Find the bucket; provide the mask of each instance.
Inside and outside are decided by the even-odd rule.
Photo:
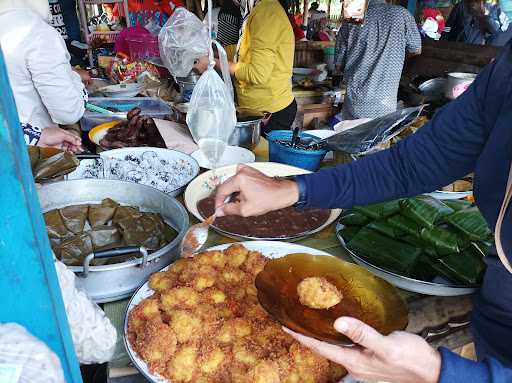
[[[327,152],[326,150],[307,150],[288,147],[278,143],[275,141],[280,140],[291,141],[293,133],[291,130],[278,130],[274,131],[271,131],[267,138],[269,145],[269,161],[287,164],[315,172],[319,168],[320,164]],[[316,137],[305,133],[300,133],[300,138],[306,138],[316,141],[320,140]]]
[[[334,73],[335,69],[335,48],[333,47],[326,47],[328,48],[324,48],[323,53],[324,51],[324,61],[327,65],[328,69],[330,73]]]

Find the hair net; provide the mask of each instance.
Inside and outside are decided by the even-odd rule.
[[[161,57],[166,67],[174,77],[186,77],[192,69],[195,60],[200,57],[207,56],[209,52],[207,27],[192,13],[183,8],[178,8],[173,14],[162,28],[159,34],[159,44]]]
[[[33,11],[43,18],[47,22],[51,21],[52,16],[50,11],[49,4],[48,0],[0,0],[0,12],[9,10],[24,9],[29,9]]]

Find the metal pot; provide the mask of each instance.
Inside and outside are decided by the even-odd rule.
[[[453,72],[447,74],[447,79],[444,93],[445,97],[451,100],[455,99],[467,89],[475,79],[477,75],[473,73]]]
[[[260,140],[262,118],[253,117],[251,118],[245,118],[241,121],[237,122],[234,130],[228,141],[228,145],[244,147],[250,150],[254,149],[258,144]]]
[[[180,77],[176,78],[176,82],[178,83],[182,97],[182,102],[189,102],[193,91],[197,82],[201,76],[191,71],[187,77]]]
[[[430,101],[435,100],[441,99],[443,97],[446,85],[447,79],[440,77],[436,78],[433,78],[422,83],[417,87],[423,96]]]
[[[128,297],[155,272],[170,264],[178,258],[178,246],[182,239],[189,224],[188,214],[182,205],[173,198],[158,190],[147,186],[127,182],[110,180],[95,180],[89,179],[60,182],[45,185],[38,190],[41,207],[43,212],[72,205],[101,203],[104,198],[111,198],[123,205],[138,206],[142,211],[158,213],[162,216],[164,220],[178,232],[178,236],[170,243],[159,250],[148,255],[143,248],[130,248],[114,251],[96,253],[87,257],[84,261],[84,265],[69,267],[78,277],[91,299],[99,303],[119,300]],[[100,266],[89,266],[90,261],[95,258],[104,258],[134,252],[141,251],[142,257],[115,264]]]

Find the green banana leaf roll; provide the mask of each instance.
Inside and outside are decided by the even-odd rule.
[[[456,212],[457,211],[463,210],[468,208],[474,205],[470,202],[465,200],[443,200],[444,204],[445,204]]]
[[[363,226],[369,223],[370,220],[369,220],[367,216],[363,214],[356,211],[350,210],[342,214],[340,218],[340,223],[346,226]]]
[[[369,223],[366,227],[375,231],[393,238],[400,238],[406,234],[405,231],[391,224],[385,219],[379,219]]]
[[[420,237],[421,227],[414,221],[406,217],[399,215],[395,215],[386,219],[390,225],[400,230],[409,235]]]
[[[363,227],[346,246],[356,254],[365,258],[374,264],[385,269],[407,276],[411,275],[411,273],[418,258],[421,254],[422,250],[405,243],[385,236],[370,229]]]
[[[374,219],[385,218],[399,212],[400,208],[399,204],[400,200],[394,200],[375,204],[367,205],[359,205],[353,207],[353,211],[358,212],[370,218]]]
[[[480,283],[485,269],[485,264],[480,256],[476,254],[471,250],[465,252],[462,254],[452,254],[439,259],[439,263],[443,265],[454,277],[465,284],[473,285]]]
[[[487,223],[476,206],[464,210],[458,211],[446,217],[446,222],[454,227],[471,240],[476,241],[484,241],[489,238],[492,233],[487,224]]]
[[[429,245],[435,249],[437,254],[441,256],[459,252],[458,239],[456,235],[440,227],[434,227],[432,228],[423,228],[421,231],[421,237],[426,244]]]
[[[400,210],[402,215],[412,220],[422,227],[433,228],[436,222],[437,222],[455,211],[442,202],[430,196],[421,195],[416,197],[403,200],[400,203]]]
[[[361,230],[361,226],[344,226],[344,227],[340,229],[337,233],[342,237],[345,242],[346,243],[347,243],[352,240],[353,237]]]

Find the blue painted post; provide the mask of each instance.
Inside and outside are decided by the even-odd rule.
[[[14,100],[8,79],[3,56],[0,49],[0,235],[0,322],[16,322],[23,326],[32,334],[47,344],[59,356],[67,383],[82,383],[79,366],[74,350],[48,239],[32,175],[26,146],[19,123]]]

